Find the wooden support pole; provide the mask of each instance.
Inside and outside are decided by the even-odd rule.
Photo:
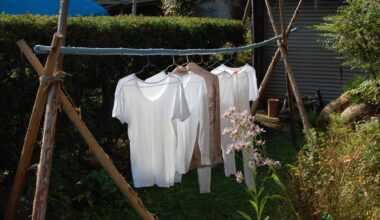
[[[50,177],[53,155],[53,148],[55,140],[55,133],[56,123],[58,104],[58,97],[57,93],[60,87],[60,83],[52,81],[50,87],[49,93],[48,95],[45,115],[43,137],[39,163],[37,173],[37,177],[35,195],[33,205],[32,220],[44,220],[45,218],[47,203],[47,197],[50,181]]]
[[[69,0],[64,0],[66,1],[61,1],[59,16],[57,33],[61,34],[63,37],[61,45],[64,45],[65,43],[67,28],[67,24],[68,10]],[[63,59],[64,55],[63,54],[59,54],[58,61],[56,64],[55,69],[56,72],[59,71],[63,70]]]
[[[44,78],[47,82],[49,91],[46,108],[42,143],[38,168],[37,173],[36,187],[33,205],[32,220],[44,220],[47,206],[47,198],[50,181],[50,177],[53,153],[53,148],[55,140],[55,133],[58,103],[58,93],[60,90],[60,82],[52,78]],[[53,43],[56,37],[58,41],[56,48],[55,54],[57,58],[53,61],[54,70],[56,71],[61,68],[59,63],[59,49],[64,39],[63,30],[66,30],[68,11],[68,0],[60,0],[60,8],[57,33],[53,36]]]
[[[293,147],[296,151],[298,150],[297,146],[296,125],[294,115],[293,90],[292,92],[292,90],[289,81],[289,77],[287,73],[287,70],[285,68],[285,76],[287,92],[287,101],[289,108],[289,112],[291,124],[291,138]],[[288,50],[288,41],[286,33],[285,20],[284,0],[279,0],[280,17],[281,21],[281,27],[283,38],[282,37],[282,42],[287,52]]]
[[[136,16],[137,12],[137,0],[133,0],[132,3],[132,15]]]
[[[62,106],[64,110],[69,117],[71,121],[75,124],[83,138],[89,146],[91,150],[97,158],[124,195],[131,203],[133,207],[142,219],[155,219],[154,215],[149,212],[145,207],[138,196],[117,170],[110,159],[108,155],[104,152],[91,133],[74,108],[65,94],[61,90],[59,93],[59,99]],[[20,40],[18,44],[20,48],[39,75],[43,75],[43,67],[32,51],[25,42],[26,41]]]
[[[29,122],[21,154],[16,173],[12,187],[7,207],[5,218],[7,220],[15,219],[14,218],[16,212],[17,206],[21,193],[22,188],[27,174],[27,170],[31,160],[35,142],[39,128],[42,115],[48,90],[46,89],[47,83],[42,81],[39,86],[35,100],[31,116]],[[58,57],[56,51],[57,46],[61,37],[62,36],[56,35],[53,39],[52,45],[52,49],[49,54],[44,69],[42,66],[42,75],[47,76],[51,76],[53,72],[55,63]]]
[[[251,114],[253,115],[255,114],[261,98],[266,87],[273,72],[273,70],[281,54],[280,49],[278,48],[269,66],[260,85],[258,92],[258,96],[256,100],[253,103],[251,107]],[[301,7],[303,0],[300,0],[295,10],[286,30],[286,36],[290,35],[290,31],[294,24]]]
[[[108,173],[111,178],[121,191],[129,200],[132,206],[136,211],[142,219],[155,219],[153,215],[147,210],[135,192],[118,171],[112,162],[109,157],[103,150],[80,117],[71,104],[68,98],[62,93],[60,93],[60,101],[64,110],[72,122],[76,127],[90,148],[91,151],[96,157],[103,167]]]
[[[248,12],[251,1],[252,0],[247,0],[244,12],[242,19],[243,24],[244,23],[248,16]]]
[[[254,11],[254,0],[251,0],[251,18],[250,22],[251,34],[251,43],[254,44],[255,42],[255,32],[254,28],[255,23],[254,16],[255,16]],[[252,60],[251,65],[254,66],[255,64],[255,51],[256,50],[252,49],[251,58]]]
[[[287,71],[291,86],[295,96],[297,104],[298,109],[300,114],[304,129],[307,131],[311,126],[309,121],[307,117],[305,108],[303,104],[302,98],[298,89],[291,64],[290,63],[287,51],[285,47],[281,41],[281,39],[280,38],[277,42]],[[268,0],[265,0],[266,5],[268,14],[269,17],[274,31],[276,35],[279,35],[279,30],[278,32],[277,28],[273,15],[271,7]]]

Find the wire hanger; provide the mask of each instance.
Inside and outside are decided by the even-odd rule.
[[[168,68],[174,67],[178,67],[179,66],[176,62],[173,54],[172,56],[172,59],[173,63],[166,68],[165,71],[166,72],[170,69]]]
[[[143,66],[141,70],[135,73],[135,74],[139,74],[144,72],[148,67],[153,67],[155,71],[159,72],[160,71],[158,67],[154,64],[150,62],[149,56],[146,56],[147,60],[147,64]]]
[[[234,59],[233,53],[231,53],[229,58],[226,60],[224,60],[226,61],[222,64],[227,65],[231,67],[234,67],[236,65],[232,62]]]
[[[222,60],[210,60],[209,63],[208,61],[204,67],[204,69],[211,71],[211,70],[215,68],[215,66],[218,66],[223,63],[220,63],[224,61]]]
[[[188,55],[186,55],[186,62],[182,64],[181,65],[176,67],[173,72],[178,72],[176,73],[184,74],[188,73],[187,63],[188,65],[189,61],[190,63]]]

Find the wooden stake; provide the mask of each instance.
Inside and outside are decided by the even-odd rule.
[[[98,159],[102,165],[117,185],[125,197],[127,197],[131,203],[133,207],[142,219],[155,219],[154,215],[149,212],[145,207],[138,196],[117,170],[110,159],[108,155],[104,152],[91,133],[74,108],[65,94],[61,90],[59,93],[59,99],[61,103],[64,110],[71,120],[77,127],[82,136],[85,140],[88,145],[89,145],[90,149]],[[43,67],[24,40],[20,40],[18,44],[21,50],[25,55],[36,71],[39,75],[43,75]]]
[[[280,39],[277,41],[285,66],[286,69],[288,74],[291,86],[295,96],[298,108],[300,114],[304,129],[307,131],[311,126],[306,114],[306,111],[303,104],[302,98],[299,92],[294,76],[292,67],[289,61],[288,53],[287,53],[286,49]],[[274,31],[276,35],[279,35],[275,21],[273,15],[271,7],[268,1],[269,0],[265,0],[266,5],[268,14],[269,17]]]
[[[268,67],[267,71],[260,85],[258,92],[258,96],[256,100],[253,103],[251,107],[251,114],[253,115],[255,114],[261,98],[269,80],[273,72],[273,70],[281,54],[279,48],[278,48],[269,66]],[[290,21],[286,30],[286,36],[289,36],[291,28],[292,28],[296,20],[298,14],[300,10],[303,0],[300,0],[293,14],[291,21]]]
[[[108,173],[111,178],[121,191],[123,195],[127,197],[133,207],[142,219],[152,220],[156,218],[147,210],[143,204],[140,199],[131,187],[117,170],[107,154],[103,150],[89,130],[85,124],[81,119],[75,109],[71,104],[68,98],[62,93],[60,93],[60,101],[64,110],[72,122],[76,127],[90,148],[91,152],[95,155],[103,167]]]
[[[57,33],[61,34],[63,37],[61,45],[63,46],[65,43],[67,28],[67,24],[68,10],[69,0],[64,0],[66,1],[61,1],[59,16]],[[63,54],[59,54],[58,60],[55,67],[55,72],[63,70],[63,59],[64,55]]]
[[[23,146],[23,148],[12,187],[8,203],[5,218],[7,220],[15,219],[14,218],[23,185],[25,181],[26,176],[28,167],[30,163],[36,139],[40,124],[41,119],[48,90],[46,89],[47,83],[42,81],[39,86],[35,100],[31,116],[29,122]],[[48,76],[52,75],[55,63],[58,57],[56,51],[57,46],[61,38],[60,34],[54,36],[52,44],[52,49],[49,54],[46,63],[45,68],[42,67],[42,75]]]
[[[291,124],[291,138],[293,147],[297,152],[297,148],[296,125],[294,115],[293,90],[292,92],[292,90],[289,82],[289,78],[287,74],[287,70],[285,68],[285,74],[287,93],[287,99],[289,108],[289,112]],[[282,41],[285,48],[288,53],[288,43],[285,26],[285,19],[284,0],[279,0],[279,4],[281,23],[281,28],[283,37]]]
[[[53,153],[53,149],[55,138],[56,119],[57,115],[58,102],[57,91],[59,91],[59,82],[51,82],[50,89],[47,101],[47,104],[45,116],[43,137],[41,150],[39,163],[37,173],[36,189],[34,198],[33,207],[32,220],[44,220],[45,218],[47,202],[47,196],[49,187]]]

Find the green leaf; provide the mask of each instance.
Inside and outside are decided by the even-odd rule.
[[[260,206],[260,213],[259,211],[260,215],[261,216],[266,205],[267,200],[268,198],[268,194],[266,194],[261,201]]]
[[[236,211],[245,219],[248,220],[252,220],[252,218],[246,213],[242,211],[238,211],[240,210]]]
[[[259,191],[258,196],[259,198],[260,196],[264,190],[264,187],[262,186]]]
[[[280,195],[271,195],[267,198],[269,199],[274,200],[286,200],[286,198]]]
[[[250,200],[250,203],[254,208],[257,214],[258,212],[259,214],[259,209],[258,204],[254,201]]]
[[[276,185],[280,186],[283,191],[287,191],[286,190],[284,186],[278,176],[274,173],[272,173],[272,178],[276,184]]]

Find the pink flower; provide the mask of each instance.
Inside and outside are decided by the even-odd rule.
[[[268,159],[268,158],[264,160],[263,163],[265,165],[271,166],[276,169],[278,169],[282,166],[281,165],[279,161],[275,161],[272,159]]]
[[[234,144],[229,144],[227,145],[226,154],[229,154],[234,151]]]
[[[249,167],[247,168],[254,169],[255,167],[255,162],[251,160],[250,160],[247,165]]]
[[[238,183],[242,183],[244,179],[244,177],[241,171],[237,171],[235,174],[236,180]]]

